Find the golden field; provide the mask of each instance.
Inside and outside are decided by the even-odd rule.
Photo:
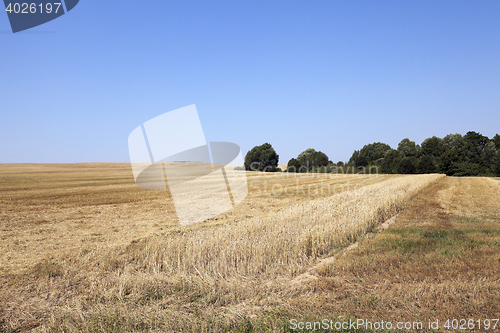
[[[6,332],[38,331],[43,332],[122,332],[127,331],[204,332],[288,331],[289,318],[350,317],[412,318],[442,314],[437,294],[447,295],[441,302],[449,305],[452,288],[479,313],[489,314],[496,309],[484,296],[498,300],[498,283],[490,273],[499,267],[498,236],[500,180],[484,178],[452,178],[439,175],[373,175],[277,174],[247,173],[250,194],[234,209],[201,223],[180,228],[169,191],[145,190],[135,186],[129,164],[0,164],[0,249],[3,254],[0,260],[0,327]],[[425,248],[425,242],[463,236],[469,233],[482,241],[475,246],[458,250],[450,243],[446,254],[441,254],[442,243]],[[484,281],[486,287],[481,294],[476,285],[467,287],[472,273],[454,273],[447,254],[455,252],[455,267],[470,267],[461,262],[475,257],[481,268],[470,266],[478,281]],[[382,232],[376,227],[399,212],[396,223]],[[359,247],[342,255],[341,251],[356,241]],[[439,233],[441,238],[433,238],[433,231],[452,230]],[[428,267],[442,268],[439,274]],[[466,311],[457,305],[456,311]]]
[[[168,191],[142,189],[134,183],[130,164],[94,163],[79,164],[0,164],[1,235],[2,241],[0,251],[5,254],[0,259],[1,274],[17,272],[32,266],[40,261],[85,248],[92,249],[120,245],[125,245],[151,235],[179,229],[174,205]],[[265,174],[249,175],[249,194],[246,200],[234,210],[191,228],[196,228],[207,225],[246,220],[288,207],[308,198],[307,186],[314,185],[310,195],[314,198],[329,195],[325,186],[329,185],[330,193],[346,191],[357,186],[383,181],[385,177],[368,177],[353,175],[328,177],[323,175],[290,177]],[[272,185],[279,185],[293,195],[271,191]],[[314,193],[315,185],[324,183],[325,191]]]

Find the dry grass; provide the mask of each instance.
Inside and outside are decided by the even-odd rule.
[[[43,260],[54,258],[66,253],[125,245],[151,235],[179,229],[174,205],[168,191],[144,190],[135,185],[129,164],[95,163],[79,164],[0,164],[0,250],[3,254],[0,258],[0,276],[7,273],[19,273]],[[386,180],[387,176],[369,177],[353,175],[327,177],[323,175],[314,176],[300,175],[296,177],[273,175],[249,174],[249,198],[236,208],[211,220],[203,226],[251,219],[309,199],[305,191],[309,185],[324,185],[325,191],[311,197],[328,196],[327,187],[333,192],[340,192],[359,186]],[[291,195],[272,193],[273,184],[277,190],[285,187]]]
[[[25,166],[0,167],[2,211],[2,249],[9,255],[1,263],[3,269],[0,316],[4,327],[24,330],[82,332],[105,331],[109,332],[161,330],[166,331],[214,331],[259,329],[259,325],[281,331],[282,311],[296,312],[299,307],[289,305],[300,293],[290,288],[290,282],[323,257],[332,255],[364,234],[386,218],[401,210],[411,198],[440,179],[439,175],[370,177],[360,176],[296,175],[292,176],[249,174],[250,194],[246,201],[231,211],[209,221],[184,228],[177,226],[168,192],[142,190],[135,186],[126,165],[93,165]]]
[[[398,321],[402,320],[427,322],[428,318],[437,319],[444,325],[445,320],[456,318],[473,319],[497,318],[500,311],[500,282],[498,278],[500,267],[500,181],[486,178],[448,178],[418,196],[406,210],[398,215],[396,223],[385,232],[373,234],[362,242],[357,249],[318,270],[318,278],[304,288],[309,291],[314,290],[313,294],[303,290],[289,300],[289,305],[311,315],[310,309],[322,309],[324,313],[334,313],[357,318]],[[447,331],[441,326],[440,331]],[[308,304],[308,309],[302,304]]]

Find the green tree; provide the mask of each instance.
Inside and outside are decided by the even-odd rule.
[[[297,159],[293,158],[291,159],[290,159],[287,165],[287,172],[299,172],[300,164]]]
[[[375,164],[382,159],[387,151],[391,150],[390,146],[384,143],[376,142],[371,144],[365,145],[359,152],[357,151],[354,152],[348,164],[354,165],[357,167],[365,167],[371,164]]]
[[[419,149],[420,147],[416,145],[414,141],[410,141],[408,138],[404,138],[398,145],[397,149],[403,157],[415,157],[418,155]]]
[[[494,142],[490,140],[485,146],[483,160],[483,164],[490,172],[494,172],[496,170],[496,166],[498,154],[498,151]]]
[[[407,161],[403,162],[404,158],[409,158],[418,173],[426,173],[443,172],[448,175],[461,176],[475,176],[479,175],[490,176],[496,174],[500,175],[500,135],[496,134],[492,140],[478,132],[470,131],[463,136],[459,134],[450,134],[441,139],[435,136],[425,139],[420,146],[407,138],[403,139],[398,145],[397,150],[391,149],[388,145],[378,142],[366,145],[360,150],[355,150],[346,166],[359,168],[375,166],[383,173],[410,172],[411,167]]]
[[[433,136],[433,137],[425,139],[422,143],[421,148],[422,154],[425,155],[431,155],[435,157],[439,157],[441,155],[442,151],[441,150],[442,146],[441,141],[443,140],[435,136]]]
[[[442,156],[447,150],[454,151],[462,159],[466,157],[467,150],[467,146],[466,142],[460,134],[450,134],[446,136],[445,136],[441,142],[441,151],[443,152]]]
[[[496,157],[494,171],[499,178],[500,176],[500,151],[497,151],[497,155]]]
[[[247,153],[245,157],[245,169],[249,171],[263,171],[272,172],[277,171],[277,167],[279,159],[279,156],[273,148],[271,144],[265,143],[260,146],[256,146]]]
[[[397,168],[401,160],[401,158],[400,154],[397,150],[391,149],[385,153],[384,157],[381,163],[381,172],[384,173],[389,174],[393,174],[397,173]]]
[[[497,134],[493,137],[492,141],[494,142],[497,152],[497,155],[495,161],[493,170],[496,174],[496,175],[500,177],[500,135],[498,134]]]
[[[441,157],[440,170],[446,174],[446,175],[450,176],[457,172],[458,170],[458,165],[462,160],[460,156],[453,150],[446,150]]]
[[[411,158],[407,157],[404,157],[399,164],[397,170],[399,174],[414,174],[416,173],[416,169],[414,164]]]
[[[369,163],[366,157],[367,156],[360,156],[356,159],[355,166],[358,167],[366,167]]]
[[[423,155],[420,159],[417,166],[417,172],[421,174],[437,173],[437,168],[434,162],[434,159],[432,155]]]
[[[355,166],[356,166],[356,160],[359,158],[360,152],[359,150],[355,150],[350,158],[348,162],[348,165]]]
[[[312,171],[316,168],[327,167],[329,159],[327,155],[320,151],[316,151],[314,148],[309,148],[304,151],[298,155],[297,160],[299,162],[301,170],[305,169],[307,171]]]
[[[498,134],[496,134],[493,138],[492,140],[494,143],[496,147],[497,151],[500,151],[500,135]]]
[[[463,137],[466,143],[466,147],[467,151],[466,156],[466,162],[471,163],[481,163],[482,157],[484,154],[486,145],[489,141],[488,137],[484,136],[477,132],[470,131]]]

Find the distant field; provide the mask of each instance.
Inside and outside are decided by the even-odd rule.
[[[63,253],[69,253],[79,250],[130,244],[130,242],[150,235],[179,229],[174,206],[169,191],[140,189],[134,182],[130,164],[102,163],[80,164],[0,164],[0,250],[4,255],[0,257],[0,275],[17,272],[33,266],[41,260],[58,257]],[[234,210],[199,225],[193,225],[190,229],[205,226],[209,224],[241,221],[282,209],[306,199],[329,195],[327,190],[339,192],[385,180],[388,176],[368,177],[353,175],[331,176],[319,175],[294,177],[274,174],[248,173],[249,191],[248,199]],[[316,184],[323,185],[324,191],[316,190]],[[309,192],[308,185],[315,185]],[[284,187],[291,195],[285,194]]]
[[[312,320],[324,317],[417,318],[445,313],[440,307],[451,313],[453,302],[467,299],[468,310],[457,306],[454,314],[493,314],[498,305],[498,284],[492,272],[500,267],[498,235],[500,180],[484,178],[452,178],[439,175],[393,176],[278,174],[248,173],[249,195],[241,205],[213,219],[186,227],[179,227],[168,191],[143,190],[135,185],[128,164],[26,165],[0,165],[0,217],[1,257],[0,325],[5,331],[108,332],[138,331],[213,332],[288,331],[291,317]],[[376,229],[382,222],[399,213],[396,223],[383,232]],[[471,276],[486,283],[486,289],[466,285]],[[350,244],[357,242],[358,247],[335,260],[331,260]],[[472,270],[467,274],[453,271],[452,262]],[[481,241],[466,243],[469,234]],[[469,258],[476,258],[477,266],[471,265]],[[443,284],[455,278],[457,284]],[[450,291],[455,290],[458,298],[454,299]],[[448,298],[439,301],[440,292]]]

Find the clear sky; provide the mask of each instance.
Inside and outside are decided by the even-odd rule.
[[[25,32],[12,34],[6,13],[0,13],[0,162],[129,162],[127,140],[133,129],[154,116],[195,103],[208,141],[227,141],[239,144],[244,154],[255,145],[271,142],[283,163],[308,148],[324,151],[332,161],[347,161],[354,150],[373,142],[385,142],[395,148],[400,140],[407,137],[420,144],[428,136],[477,131],[490,137],[500,132],[500,1],[390,1],[386,0],[368,1],[269,1],[115,1],[82,0],[71,12],[53,21]]]

